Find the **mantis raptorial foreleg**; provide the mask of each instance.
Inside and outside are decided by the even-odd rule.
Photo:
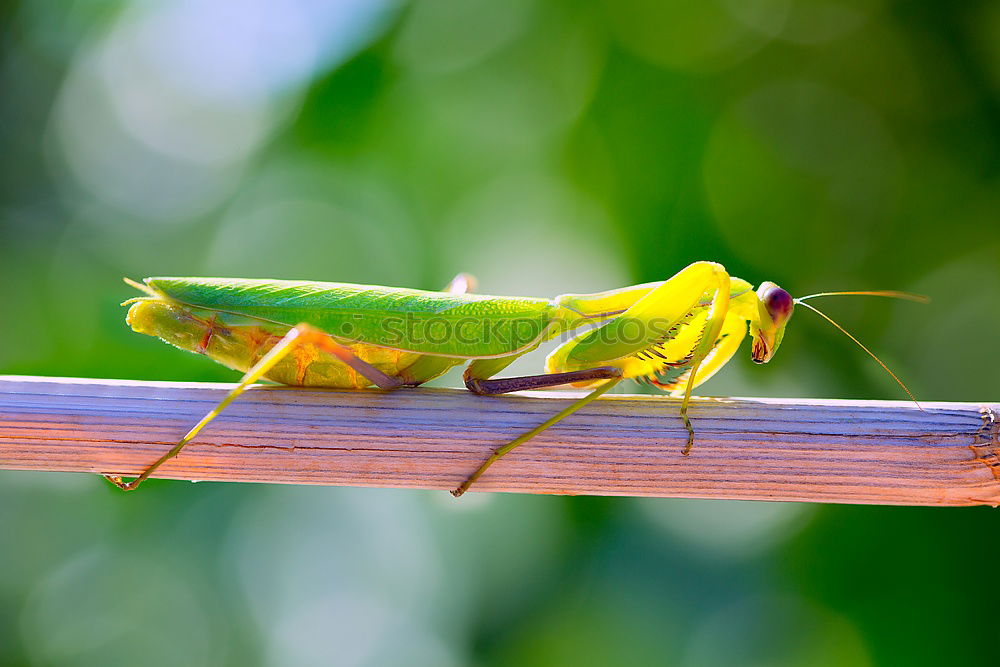
[[[715,348],[729,312],[731,279],[722,266],[712,262],[695,262],[651,290],[641,291],[637,289],[591,295],[568,295],[562,302],[580,313],[627,305],[621,301],[632,294],[640,296],[617,316],[595,329],[569,341],[549,356],[549,368],[568,369],[612,364],[623,368],[625,378],[645,378],[666,389],[676,389],[680,384],[662,385],[655,378],[658,365],[686,365],[686,384],[679,413],[689,436],[682,453],[688,454],[694,442],[694,433],[688,413],[692,389],[698,382],[702,364]],[[696,308],[709,306],[697,338],[672,333]],[[715,371],[718,362],[724,362],[728,357],[714,357],[702,373]],[[727,346],[724,353],[731,354],[735,347]]]
[[[703,334],[692,355],[692,364],[686,384],[680,411],[688,436],[686,444],[682,451],[685,456],[689,454],[694,444],[694,432],[688,413],[688,409],[693,390],[701,364],[712,351],[716,345],[728,312],[730,293],[730,280],[728,274],[722,272],[713,276],[717,283],[710,310],[706,322]]]
[[[499,393],[605,379],[606,383],[533,429],[496,450],[452,495],[460,496],[495,462],[521,444],[577,411],[625,378],[639,376],[645,367],[642,354],[662,344],[667,333],[710,293],[709,310],[699,339],[686,349],[688,376],[680,412],[688,437],[683,453],[688,454],[694,442],[694,432],[688,414],[691,393],[701,365],[715,348],[729,309],[730,278],[720,264],[700,261],[688,267],[669,280],[653,288],[587,295],[570,295],[562,301],[577,313],[593,313],[599,317],[618,310],[618,317],[599,328],[568,341],[550,356],[551,365],[576,369],[544,375],[491,380],[486,379],[509,363],[509,358],[474,361],[465,373],[466,387],[477,393]],[[634,330],[630,333],[625,328],[627,324]]]
[[[276,344],[252,367],[248,370],[238,384],[208,413],[194,426],[190,429],[176,445],[130,482],[125,482],[120,475],[105,475],[106,479],[116,486],[127,491],[134,490],[160,466],[180,453],[185,446],[226,407],[251,385],[256,382],[283,359],[302,346],[311,345],[334,356],[381,389],[394,389],[405,383],[401,378],[389,376],[354,354],[350,349],[334,340],[327,334],[307,324],[303,323],[290,329],[280,341]]]

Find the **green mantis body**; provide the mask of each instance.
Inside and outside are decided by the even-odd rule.
[[[206,278],[147,278],[144,285],[132,283],[147,294],[131,300],[126,322],[137,332],[155,336],[175,346],[207,356],[245,374],[240,384],[173,448],[130,483],[113,474],[106,477],[124,490],[133,490],[159,466],[173,456],[245,388],[261,378],[288,385],[358,389],[375,386],[384,389],[420,385],[463,363],[468,363],[464,376],[467,388],[482,395],[568,384],[593,390],[552,418],[499,449],[454,492],[460,496],[490,465],[512,449],[586,405],[624,379],[637,379],[684,397],[679,412],[689,435],[683,452],[687,454],[695,437],[687,412],[692,389],[712,376],[731,358],[748,332],[753,340],[752,359],[760,364],[769,361],[780,343],[795,302],[787,292],[767,281],[755,291],[747,281],[732,277],[716,262],[695,262],[667,280],[593,294],[565,294],[552,299],[489,296],[467,293],[468,279],[462,274],[443,292],[319,282]],[[492,379],[513,361],[547,341],[566,335],[572,335],[547,357],[546,373],[527,377]]]

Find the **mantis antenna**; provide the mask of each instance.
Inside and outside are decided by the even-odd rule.
[[[891,291],[846,291],[844,292],[827,292],[817,293],[794,299],[795,303],[803,306],[819,315],[848,337],[869,355],[900,385],[921,411],[923,410],[918,401],[902,380],[876,355],[858,339],[830,317],[812,305],[803,302],[814,297],[831,296],[855,295],[882,296],[892,298],[896,298],[924,303],[929,302],[929,297],[905,292]]]
[[[923,303],[927,303],[931,300],[925,296],[906,292],[886,290],[881,290],[877,291],[852,291],[822,292],[804,296],[796,299],[797,303],[816,297],[831,296],[854,295],[883,296],[884,297],[895,298]]]

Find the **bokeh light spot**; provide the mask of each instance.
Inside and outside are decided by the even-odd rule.
[[[619,41],[633,53],[655,64],[672,69],[697,72],[721,70],[740,62],[762,47],[782,30],[791,0],[754,0],[747,2],[728,0],[706,0],[702,2],[663,2],[656,0],[626,0],[606,2],[612,26]]]
[[[883,123],[866,104],[813,80],[776,82],[763,87],[738,102],[716,122],[703,161],[703,179],[709,206],[733,252],[764,270],[778,263],[790,271],[792,267],[815,268],[833,260],[845,270],[866,256],[862,230],[892,214],[897,204],[899,165],[894,145]],[[794,226],[775,234],[771,231],[775,221],[795,221]]]
[[[706,617],[692,637],[688,650],[680,664],[686,667],[729,667],[736,664],[745,667],[865,667],[872,662],[860,633],[848,620],[797,596],[768,595],[743,599]]]
[[[683,499],[636,499],[636,503],[653,525],[709,557],[725,559],[741,559],[760,555],[777,546],[804,526],[814,507],[805,504]]]

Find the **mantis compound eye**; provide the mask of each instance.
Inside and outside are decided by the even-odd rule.
[[[771,282],[763,282],[758,290],[757,294],[776,327],[782,327],[791,315],[794,307],[794,299],[788,292]]]

